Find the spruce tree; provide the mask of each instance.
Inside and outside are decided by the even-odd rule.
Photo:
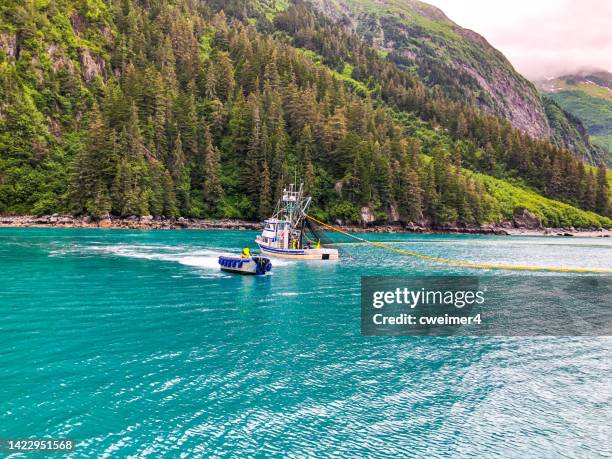
[[[164,170],[158,160],[151,161],[149,174],[151,179],[151,192],[149,200],[149,209],[152,216],[160,216],[164,214],[163,210],[164,201],[163,178],[163,174]]]
[[[222,51],[214,54],[213,62],[214,60],[214,75],[215,95],[223,102],[228,101],[233,94],[236,88],[236,83],[234,75],[234,66],[228,53]]]
[[[109,151],[109,134],[97,104],[94,104],[89,115],[90,119],[87,132],[87,140],[78,153],[74,163],[71,190],[72,199],[76,206],[76,210],[80,213],[85,212],[91,215],[98,216],[108,213],[107,205],[108,191],[106,178],[114,172],[109,170],[112,166],[112,151]]]
[[[169,159],[169,168],[174,184],[174,188],[178,203],[181,215],[188,215],[190,210],[190,181],[189,174],[187,169],[185,156],[183,150],[180,131],[175,139],[174,146]]]
[[[607,177],[607,172],[606,168],[603,164],[598,166],[597,173],[597,188],[595,202],[595,211],[601,215],[609,215],[609,194],[610,192]]]
[[[204,94],[206,98],[211,99],[217,99],[217,86],[218,82],[217,78],[217,74],[215,70],[214,62],[210,62],[206,73],[204,87]]]
[[[456,131],[457,137],[461,138],[465,138],[467,136],[468,132],[468,127],[467,120],[462,111],[458,115],[457,120]]]
[[[172,45],[172,38],[167,34],[163,39],[163,41],[157,52],[157,59],[161,74],[164,78],[164,82],[166,86],[171,92],[175,93],[178,89],[178,85],[176,71],[176,61],[174,51]]]
[[[174,184],[170,173],[165,169],[162,176],[163,182],[163,211],[162,215],[169,217],[175,217],[179,215],[179,211],[177,207],[176,196],[174,189]]]
[[[402,203],[404,207],[407,220],[413,222],[418,222],[423,216],[423,191],[420,184],[420,180],[419,176],[415,170],[409,169],[406,174],[406,185],[404,202]],[[430,199],[434,197],[431,195]]]
[[[546,190],[549,195],[553,197],[558,197],[562,194],[563,188],[563,179],[560,162],[558,158],[554,156],[551,163],[550,178],[546,186]]]
[[[434,167],[434,162],[432,159],[425,167],[423,171],[423,176],[421,180],[423,184],[423,207],[425,210],[427,215],[434,219],[434,221],[438,219],[440,207],[440,196],[437,189],[436,174]]]
[[[203,190],[204,192],[204,202],[210,215],[214,215],[218,212],[223,196],[223,189],[220,180],[220,155],[219,151],[212,143],[212,138],[207,126],[205,132],[205,161]]]
[[[265,157],[264,156],[264,140],[262,136],[262,127],[260,113],[259,103],[256,96],[253,93],[249,99],[249,104],[251,111],[251,129],[247,151],[246,160],[246,167],[244,171],[244,179],[246,183],[246,191],[253,196],[257,196],[262,185],[262,175]]]
[[[315,188],[316,180],[315,169],[311,160],[307,158],[305,162],[304,183],[304,189],[306,194],[311,196],[315,194],[316,190]]]
[[[232,103],[228,123],[228,135],[225,139],[224,145],[224,149],[228,157],[237,162],[243,161],[248,148],[251,130],[251,115],[241,88],[239,88],[235,98]]]
[[[167,123],[168,117],[168,105],[169,103],[165,94],[160,85],[159,87],[160,91],[156,95],[153,119],[154,137],[156,156],[160,161],[165,161],[168,156]]]
[[[190,163],[194,161],[197,156],[198,151],[197,136],[197,125],[198,121],[196,112],[194,88],[193,82],[191,81],[187,91],[180,93],[176,100],[174,111],[176,125],[180,133],[182,150],[185,156],[185,160]]]
[[[99,183],[94,193],[94,198],[92,204],[88,205],[88,212],[96,218],[103,218],[108,217],[112,209],[112,204],[108,188],[105,183]]]
[[[261,180],[259,192],[259,199],[258,216],[261,218],[265,218],[271,214],[272,210],[272,192],[270,180],[270,176],[268,167],[267,162],[264,162],[261,174]]]
[[[587,174],[583,204],[585,209],[595,211],[597,200],[597,180],[595,176],[590,169]]]
[[[111,192],[112,213],[122,216],[133,216],[147,215],[149,211],[149,192],[146,188],[148,180],[148,168],[145,162],[143,154],[144,147],[142,144],[137,121],[133,119],[134,123],[130,127],[129,133],[125,127],[121,132],[117,146],[119,157]]]
[[[271,159],[270,178],[272,185],[272,191],[273,195],[277,200],[280,196],[284,185],[283,181],[289,176],[289,167],[287,161],[289,140],[284,128],[284,123],[281,118],[276,127],[276,130],[272,137],[273,149],[271,152]]]
[[[115,215],[126,216],[135,215],[135,204],[133,201],[133,191],[134,183],[127,158],[123,156],[118,164],[112,188],[112,211]],[[120,137],[120,144],[123,144],[125,130]]]
[[[302,130],[296,147],[298,157],[298,161],[303,162],[310,160],[315,161],[319,159],[316,153],[316,145],[313,137],[312,130],[311,126],[307,123]]]

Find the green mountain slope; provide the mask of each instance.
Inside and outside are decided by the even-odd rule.
[[[570,148],[576,156],[592,162],[598,162],[599,153],[580,132],[582,128],[577,120],[566,118],[563,113],[556,113],[551,121],[548,117],[549,113],[533,84],[516,72],[508,60],[479,34],[461,27],[448,19],[442,11],[428,4],[415,0],[310,0],[324,13],[335,20],[340,21],[399,65],[414,72],[430,87],[437,87],[456,100],[465,101],[490,113],[508,120],[516,127],[534,137],[541,138],[550,137],[555,143]]]
[[[610,219],[587,212],[608,213],[608,189],[566,151],[547,142],[528,138],[503,120],[485,115],[426,88],[421,82],[353,35],[341,33],[301,2],[217,2],[112,0],[76,0],[52,3],[10,0],[0,4],[0,213],[48,213],[68,211],[102,218],[110,213],[122,216],[132,215],[260,218],[268,216],[286,178],[298,173],[315,199],[319,216],[358,222],[366,209],[380,219],[433,223],[484,223],[504,220],[521,199],[536,212],[536,200],[560,212],[571,206],[567,219],[545,220],[576,226],[611,226]],[[487,186],[492,179],[520,191],[504,195]],[[525,191],[531,198],[511,198]],[[544,200],[538,192],[556,200]],[[423,153],[433,158],[423,162]]]
[[[603,149],[606,153],[605,158],[608,166],[612,166],[612,73],[602,72],[585,73],[576,75],[568,75],[553,79],[537,82],[538,86],[548,97],[556,102],[559,106],[579,119],[584,124],[593,143]]]

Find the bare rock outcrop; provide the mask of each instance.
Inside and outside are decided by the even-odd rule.
[[[86,82],[89,83],[97,76],[105,74],[106,66],[104,59],[100,56],[91,52],[88,49],[82,48],[79,53],[79,57],[82,68],[83,76]]]
[[[533,229],[542,229],[542,222],[539,217],[538,217],[525,208],[521,207],[515,209],[513,217],[513,223],[516,228]]]
[[[16,34],[12,33],[4,32],[0,32],[0,49],[4,51],[8,57],[16,58],[17,50],[17,39]]]
[[[362,224],[369,224],[373,223],[376,219],[376,218],[370,207],[366,206],[365,206],[361,208],[360,216],[361,214],[361,220]]]
[[[61,68],[68,68],[72,72],[74,69],[74,65],[72,61],[67,57],[62,49],[59,45],[55,43],[50,43],[47,47],[46,51],[52,66],[54,72],[58,72]]]

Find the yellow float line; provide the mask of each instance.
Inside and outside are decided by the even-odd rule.
[[[391,247],[382,243],[367,240],[351,234],[337,227],[325,223],[309,215],[304,215],[309,219],[322,226],[329,229],[340,233],[366,244],[398,253],[427,260],[443,263],[476,268],[512,270],[523,271],[538,271],[561,272],[590,273],[612,273],[612,269],[571,268],[538,267],[532,266],[510,265],[499,265],[484,263],[446,259],[425,255]]]

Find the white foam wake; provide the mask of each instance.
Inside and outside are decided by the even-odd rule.
[[[74,246],[57,250],[50,252],[50,256],[63,256],[71,254],[89,255],[100,254],[112,256],[179,263],[183,265],[190,266],[205,270],[218,271],[218,257],[224,254],[222,250],[211,249],[193,248],[186,246],[150,245],[120,244],[108,245]]]
[[[161,261],[170,262],[175,262],[184,265],[206,270],[219,270],[218,257],[222,255],[238,255],[221,249],[222,248],[196,248],[188,246],[148,245],[124,244],[116,244],[112,245],[96,245],[84,247],[74,247],[55,252],[51,255],[64,255],[69,253],[92,254],[102,254],[114,256]],[[274,259],[273,266],[286,265],[292,262],[291,261]]]

